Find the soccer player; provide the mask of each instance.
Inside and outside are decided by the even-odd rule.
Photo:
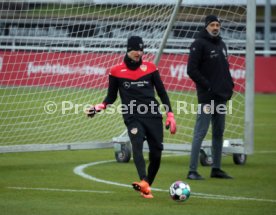
[[[221,108],[225,109],[227,101],[230,99],[233,93],[234,84],[230,74],[228,61],[227,48],[220,35],[221,21],[214,15],[208,15],[205,19],[205,28],[200,32],[198,37],[192,44],[190,48],[190,53],[188,61],[187,73],[196,85],[199,108],[197,116],[192,144],[192,148],[190,160],[190,169],[187,178],[193,180],[200,180],[205,179],[197,172],[198,162],[198,158],[200,151],[201,144],[207,133],[210,122],[212,125],[212,155],[213,161],[211,173],[211,178],[219,178],[228,179],[233,178],[221,170],[221,157],[223,142],[223,136],[225,125],[225,119],[226,111],[217,111]]]
[[[144,45],[142,38],[138,36],[131,36],[127,41],[127,52],[122,63],[111,68],[109,75],[109,83],[107,95],[102,103],[91,107],[88,112],[88,116],[92,117],[98,112],[106,108],[110,104],[114,103],[117,97],[117,93],[119,92],[124,111],[122,113],[125,125],[126,125],[132,146],[133,156],[134,161],[139,177],[141,181],[132,183],[133,188],[141,193],[141,196],[145,198],[154,198],[150,188],[155,178],[160,166],[163,147],[163,129],[162,116],[159,109],[159,104],[155,97],[155,89],[163,104],[166,110],[166,127],[170,129],[171,134],[176,134],[176,123],[169,99],[158,70],[153,63],[142,60]],[[149,148],[149,164],[147,170],[143,153],[143,142],[147,140]]]

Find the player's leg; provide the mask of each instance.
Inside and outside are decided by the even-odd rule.
[[[158,172],[160,166],[163,147],[163,127],[162,118],[143,118],[141,119],[140,119],[143,126],[144,127],[149,148],[149,162],[147,176],[144,180],[148,183],[148,187],[144,186],[144,190],[141,190],[141,195],[145,198],[153,198],[150,187],[152,184]],[[144,181],[143,181],[139,183],[142,184],[140,185],[145,185]]]
[[[141,192],[142,196],[146,198],[152,198],[154,197],[150,195],[150,187],[148,181],[147,183],[146,167],[145,160],[143,154],[143,144],[145,137],[145,132],[143,127],[140,122],[136,120],[132,120],[131,122],[127,122],[126,124],[128,129],[128,135],[129,135],[132,146],[133,157],[134,163],[141,181],[135,182],[132,183],[133,188],[137,191]]]
[[[163,147],[163,123],[161,118],[151,118],[149,119],[145,119],[143,123],[144,126],[146,131],[146,136],[149,148],[149,162],[147,176],[147,180],[150,186],[152,184],[155,178],[160,167],[162,153]]]
[[[132,121],[127,123],[128,134],[132,145],[132,150],[134,163],[136,167],[140,180],[143,180],[145,177],[146,179],[146,167],[145,160],[143,154],[143,144],[145,136],[145,132],[144,129],[140,123],[136,120],[132,120]]]
[[[211,177],[218,178],[231,179],[232,177],[228,175],[228,174],[221,170],[221,162],[223,143],[223,137],[225,126],[225,121],[226,113],[221,113],[215,112],[212,117],[212,154],[213,162],[212,166]],[[214,104],[216,108],[218,105],[226,105],[226,102],[218,104]]]
[[[197,116],[195,125],[194,130],[192,145],[190,160],[189,172],[187,178],[190,179],[194,180],[198,180],[205,179],[197,173],[198,163],[198,159],[202,142],[204,139],[207,133],[211,119],[211,110],[209,104],[199,104]]]
[[[221,166],[221,156],[223,144],[223,135],[225,127],[225,113],[219,113],[215,111],[213,115],[212,116],[212,159],[213,161],[212,168],[220,168]],[[218,105],[220,104],[215,104],[215,110],[217,106]],[[222,105],[226,105],[226,103],[221,103]]]

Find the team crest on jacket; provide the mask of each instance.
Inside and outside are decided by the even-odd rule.
[[[138,133],[138,128],[132,128],[130,132],[135,135]]]
[[[142,64],[140,67],[141,70],[145,72],[147,69],[147,65]]]

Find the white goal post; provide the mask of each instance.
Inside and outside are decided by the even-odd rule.
[[[111,147],[114,137],[120,137],[125,129],[120,112],[120,102],[118,98],[113,109],[107,109],[90,120],[85,116],[84,110],[89,105],[101,102],[105,98],[108,81],[108,72],[110,67],[121,62],[126,52],[126,40],[131,35],[141,36],[146,44],[144,60],[155,61],[170,97],[178,126],[177,134],[172,136],[165,130],[165,144],[191,144],[197,102],[194,85],[186,72],[190,44],[201,29],[206,15],[215,14],[222,19],[222,36],[228,47],[231,74],[235,81],[235,93],[228,107],[231,112],[227,117],[225,139],[233,142],[245,143],[242,153],[253,153],[253,140],[254,62],[254,30],[255,26],[254,11],[256,7],[256,1],[235,1],[225,5],[215,1],[203,4],[190,1],[170,0],[165,3],[140,4],[135,1],[120,1],[110,4],[99,1],[85,2],[81,1],[54,3],[35,1],[19,1],[1,1],[0,40],[0,152],[78,149],[105,147]],[[211,139],[209,133],[205,140]]]

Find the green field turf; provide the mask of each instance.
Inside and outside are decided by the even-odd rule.
[[[233,176],[235,180],[222,180],[209,178],[210,168],[199,166],[199,172],[207,179],[203,181],[189,181],[185,179],[188,169],[188,155],[174,156],[164,153],[160,170],[153,187],[161,189],[161,191],[153,191],[155,199],[143,199],[129,187],[103,183],[84,178],[74,173],[74,169],[83,164],[107,161],[105,163],[89,166],[82,170],[86,175],[111,182],[127,185],[138,179],[135,171],[133,161],[122,164],[115,162],[113,149],[48,152],[24,153],[14,153],[0,154],[0,215],[7,215],[47,215],[52,214],[63,215],[79,214],[120,215],[150,214],[163,215],[179,214],[192,215],[196,214],[205,215],[242,215],[261,215],[274,215],[276,211],[276,139],[275,135],[276,125],[275,121],[276,117],[275,107],[276,103],[276,95],[256,95],[255,118],[255,150],[253,155],[249,155],[246,165],[233,165],[232,156],[223,156],[223,169]],[[192,191],[190,199],[184,203],[178,203],[171,200],[167,191],[171,183],[176,180],[184,180],[190,184]]]

